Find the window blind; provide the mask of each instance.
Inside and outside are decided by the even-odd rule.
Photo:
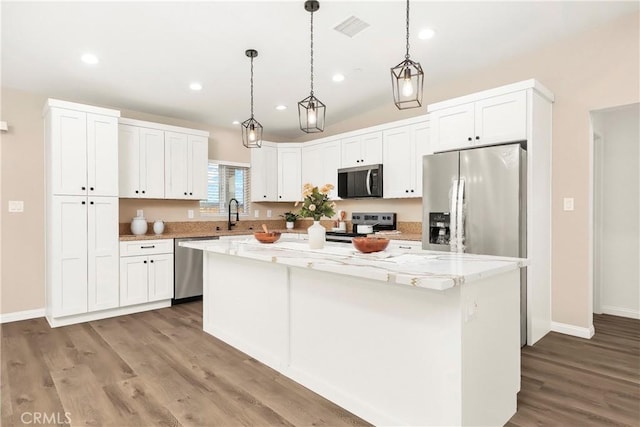
[[[200,210],[202,214],[209,215],[227,215],[229,201],[234,197],[238,202],[238,208],[241,215],[248,215],[250,208],[250,172],[249,167],[244,166],[232,165],[210,160],[208,164],[207,187],[207,201],[200,201]]]

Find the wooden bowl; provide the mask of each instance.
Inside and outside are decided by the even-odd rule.
[[[389,239],[385,238],[373,237],[354,237],[352,240],[353,246],[360,252],[365,253],[369,253],[383,251],[387,247],[389,243]]]
[[[281,237],[281,233],[279,232],[271,232],[267,233],[263,232],[254,232],[254,236],[259,242],[264,243],[273,243],[277,241]]]

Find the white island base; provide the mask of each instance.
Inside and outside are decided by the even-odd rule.
[[[520,386],[519,311],[520,264],[511,260],[511,268],[495,268],[471,275],[433,275],[441,285],[443,276],[453,284],[448,289],[436,290],[399,284],[394,281],[395,276],[387,271],[385,281],[378,265],[391,261],[355,262],[367,278],[355,277],[351,261],[327,247],[325,255],[301,250],[280,249],[275,245],[266,250],[252,244],[240,245],[219,242],[194,246],[205,251],[204,274],[204,330],[368,421],[376,425],[454,426],[463,425],[504,425],[516,411],[516,396]],[[450,254],[441,264],[455,270],[467,263],[485,262],[490,259]],[[349,274],[319,270],[341,263]],[[437,258],[433,253],[421,251],[426,259]]]

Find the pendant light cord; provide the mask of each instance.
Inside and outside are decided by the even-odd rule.
[[[251,76],[250,80],[251,94],[251,98],[250,96],[251,102],[251,117],[253,120],[254,116],[254,97],[253,93],[254,93],[253,89],[254,85],[253,80],[253,73],[254,75],[253,68],[253,57],[251,57]]]
[[[312,97],[314,93],[313,86],[314,81],[313,78],[314,65],[313,56],[314,51],[313,32],[313,12],[311,12],[311,16],[310,20],[311,24],[310,39],[310,75],[311,90],[310,93]]]
[[[409,0],[407,0],[406,13],[406,52],[405,59],[409,59],[410,58],[409,51],[410,46],[409,41],[409,11],[410,13],[409,6]]]

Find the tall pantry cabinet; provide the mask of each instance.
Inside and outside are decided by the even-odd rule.
[[[51,326],[59,326],[77,321],[89,313],[118,307],[119,301],[118,176],[118,111],[62,101],[49,99],[44,108],[45,130],[46,189],[46,316]]]

